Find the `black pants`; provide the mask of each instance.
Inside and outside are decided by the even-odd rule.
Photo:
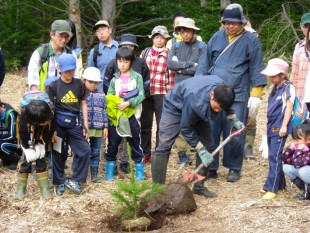
[[[159,95],[154,95],[146,98],[142,103],[141,125],[141,145],[144,155],[150,155],[151,153],[152,143],[151,145],[152,139],[151,141],[152,135],[152,128],[154,113],[155,113],[157,127],[156,132],[156,147],[158,146],[159,138],[159,124],[161,117],[162,112],[163,100],[164,95],[162,94],[157,94]]]

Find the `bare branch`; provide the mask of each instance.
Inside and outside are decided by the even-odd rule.
[[[300,38],[299,38],[297,33],[292,23],[292,22],[288,16],[286,12],[285,5],[286,4],[282,4],[282,7],[284,15],[290,26],[297,40],[300,40]]]
[[[68,13],[68,9],[69,3],[67,0],[65,3],[62,1],[61,1],[65,6],[64,10],[63,8],[59,8],[48,4],[43,1],[44,0],[39,0],[40,3],[45,6],[55,9],[60,12]]]

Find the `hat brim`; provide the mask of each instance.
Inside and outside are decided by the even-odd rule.
[[[69,35],[71,37],[73,34],[71,32],[67,31],[54,31],[59,34],[65,33]]]
[[[119,47],[123,46],[124,45],[133,45],[137,48],[138,48],[140,47],[136,44],[132,42],[126,41],[119,43]]]
[[[275,68],[267,68],[269,67],[265,68],[262,72],[261,70],[261,73],[267,76],[273,76],[277,75],[281,73],[285,73],[283,71]]]
[[[65,72],[71,70],[75,70],[76,69],[76,65],[65,65],[64,67],[60,67],[61,72]]]
[[[93,29],[95,32],[97,28],[101,26],[111,27],[109,25],[105,24],[98,24],[94,26]]]
[[[83,80],[86,80],[96,82],[102,82],[102,80],[101,79],[97,80],[99,79],[89,78],[82,77]]]
[[[183,25],[179,25],[174,29],[177,31],[179,31],[181,27],[186,28],[193,29],[197,31],[200,31],[201,29],[197,27],[191,26],[185,25],[187,26]]]
[[[155,33],[151,35],[147,36],[151,39],[153,39],[151,38],[157,34],[160,34],[162,36],[166,39],[168,39],[172,37],[169,35],[157,32],[158,33]]]
[[[233,22],[242,24],[246,23],[244,21],[239,19],[233,18],[226,18],[221,20],[222,23],[229,22]]]

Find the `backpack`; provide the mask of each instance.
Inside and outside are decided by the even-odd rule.
[[[99,51],[99,44],[96,44],[94,48],[93,57],[94,66],[97,67],[97,57],[102,55]]]
[[[301,98],[296,95],[294,101],[293,106],[291,119],[290,121],[293,127],[294,129],[306,119],[309,118],[309,112],[305,103],[302,103],[302,102]],[[286,89],[289,85],[293,85],[289,82],[287,82],[282,94],[282,100],[285,101],[286,99]],[[301,114],[303,116],[300,116],[300,112]]]

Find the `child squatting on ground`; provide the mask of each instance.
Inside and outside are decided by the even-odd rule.
[[[105,156],[106,160],[106,173],[105,180],[114,180],[114,175],[116,163],[116,158],[120,142],[121,144],[122,137],[125,137],[130,146],[132,158],[136,165],[136,180],[144,180],[144,165],[142,161],[144,155],[140,145],[140,126],[138,121],[141,115],[142,106],[141,104],[144,99],[143,79],[141,75],[136,72],[131,68],[134,58],[135,58],[132,49],[125,47],[118,48],[116,55],[117,63],[119,71],[115,73],[114,77],[111,81],[107,94],[107,112],[110,121],[108,135],[108,145],[107,152]]]
[[[76,58],[71,54],[61,54],[58,60],[58,66],[61,77],[49,85],[46,90],[55,107],[55,115],[57,127],[56,129],[57,135],[57,143],[53,145],[52,158],[52,181],[57,187],[56,191],[57,195],[63,195],[66,187],[72,191],[79,194],[82,192],[80,185],[80,183],[86,183],[88,171],[90,151],[90,146],[87,140],[89,131],[88,126],[88,116],[86,100],[87,90],[83,81],[79,79],[73,78],[76,66]],[[73,162],[75,166],[72,175],[71,179],[65,179],[65,163],[67,159],[67,150],[63,147],[64,140],[70,146],[74,155]],[[82,109],[83,123],[79,117],[80,109]]]
[[[263,194],[263,199],[270,200],[274,199],[277,195],[277,191],[285,189],[285,179],[282,167],[282,153],[288,134],[292,133],[292,126],[290,122],[295,96],[295,90],[292,84],[288,81],[286,76],[289,66],[285,61],[279,58],[274,58],[269,61],[266,68],[261,73],[267,76],[269,80],[274,86],[268,98],[267,123],[267,137],[269,152],[268,151],[269,169],[268,175],[264,187],[259,191]],[[283,96],[287,96],[284,100]]]
[[[88,109],[88,119],[89,135],[89,139],[91,150],[90,156],[89,165],[91,176],[91,181],[95,183],[100,182],[98,175],[100,160],[100,152],[102,137],[106,139],[108,135],[108,119],[106,109],[106,98],[104,92],[99,92],[98,89],[99,82],[102,82],[100,73],[99,69],[93,67],[89,67],[84,70],[82,77],[84,81],[85,85],[89,92],[86,98],[87,107]]]
[[[283,156],[283,163],[284,161],[283,169],[284,173],[290,178],[291,182],[295,184],[297,188],[303,191],[303,194],[298,195],[294,196],[294,199],[299,200],[310,200],[310,139],[310,123],[308,118],[301,124],[296,127],[293,131],[293,136],[294,142],[284,151]]]
[[[37,181],[40,188],[41,194],[44,199],[51,199],[52,195],[49,190],[49,186],[47,166],[45,155],[45,151],[52,140],[55,129],[55,124],[53,119],[54,115],[49,105],[44,100],[33,100],[22,109],[20,120],[20,133],[21,145],[24,155],[24,160],[19,168],[17,178],[18,176],[17,191],[15,197],[16,200],[23,200],[26,195],[26,189],[28,176],[31,171],[32,163],[35,163]]]

